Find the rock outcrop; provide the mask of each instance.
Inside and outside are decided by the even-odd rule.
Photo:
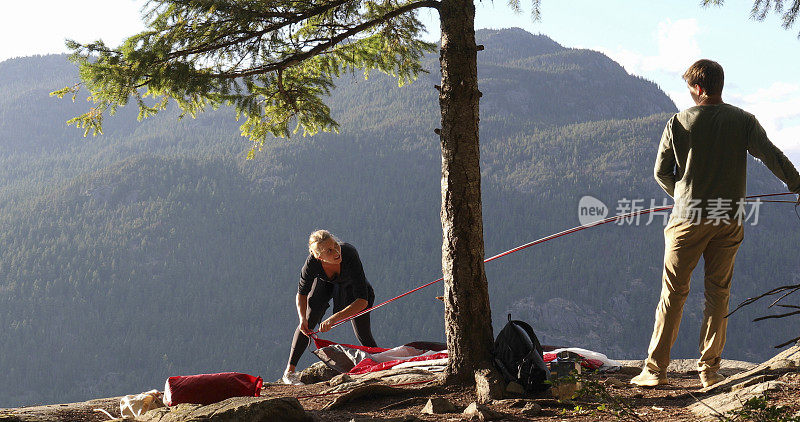
[[[296,398],[284,398],[234,397],[219,402],[204,406],[192,404],[182,404],[168,408],[161,408],[152,410],[144,414],[138,421],[147,422],[236,422],[240,421],[263,422],[279,421],[288,422],[313,422],[313,418],[307,414]]]

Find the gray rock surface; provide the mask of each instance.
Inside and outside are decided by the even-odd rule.
[[[145,422],[236,422],[240,421],[261,422],[281,421],[286,422],[313,422],[313,418],[307,414],[296,398],[275,398],[271,399],[256,397],[233,397],[220,402],[204,406],[192,404],[183,404],[167,408],[154,409],[144,414],[139,420]]]
[[[436,414],[453,413],[457,411],[456,406],[446,399],[442,398],[430,398],[421,411],[422,414]]]
[[[300,380],[305,384],[311,384],[328,381],[341,373],[331,368],[322,362],[317,362],[300,372]]]
[[[477,402],[473,402],[464,410],[463,414],[471,420],[484,422],[482,421],[494,420],[503,418],[503,414],[490,409],[488,407],[478,404]]]
[[[425,370],[412,368],[402,368],[376,372],[359,375],[350,375],[349,382],[343,377],[342,382],[334,385],[324,392],[339,392],[356,388],[365,385],[377,383],[381,383],[389,385],[395,385],[436,379],[437,375]]]
[[[793,361],[800,358],[800,345],[797,344],[781,352],[771,359],[755,366],[746,371],[729,376],[726,380],[712,386],[699,390],[700,393],[730,391],[736,385],[747,381],[753,378],[765,375],[769,375],[770,370],[770,366],[779,361],[784,360],[788,360]]]
[[[0,421],[7,422],[29,421],[44,422],[60,422],[66,420],[73,420],[80,419],[82,415],[95,413],[92,409],[104,409],[114,416],[119,415],[119,405],[121,397],[113,397],[109,398],[96,399],[82,402],[25,407],[12,409],[0,409]]]
[[[323,409],[336,409],[341,407],[345,404],[357,400],[379,397],[405,394],[406,390],[402,388],[394,387],[382,384],[372,383],[373,384],[362,385],[340,395],[331,402],[324,406]]]
[[[332,387],[333,387],[346,383],[351,382],[353,381],[352,377],[348,374],[344,373],[346,374],[341,374],[334,377],[330,380],[329,379],[328,385]]]
[[[720,372],[722,375],[729,376],[750,370],[758,364],[749,362],[723,359],[721,362]],[[668,372],[681,373],[697,373],[697,359],[672,359],[668,368]],[[628,375],[638,375],[645,361],[641,360],[618,360],[623,366],[619,372]]]
[[[788,359],[778,359],[773,361],[769,364],[768,369],[772,370],[785,369],[789,369],[797,367],[795,361]]]
[[[761,396],[768,391],[776,390],[787,384],[785,382],[777,381],[768,381],[733,391],[719,394],[702,399],[702,401],[689,406],[688,409],[700,417],[708,417],[728,412],[742,407],[742,404],[752,397]]]
[[[751,386],[773,380],[779,377],[776,375],[764,374],[766,375],[760,375],[750,378],[746,379],[746,380],[732,386],[731,385],[730,391],[738,391]]]

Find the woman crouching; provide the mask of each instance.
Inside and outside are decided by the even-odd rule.
[[[288,364],[282,379],[285,384],[302,384],[295,370],[296,366],[309,343],[308,336],[319,323],[321,332],[327,332],[335,323],[348,318],[373,305],[375,296],[372,287],[366,279],[361,261],[355,248],[351,244],[341,242],[326,230],[318,230],[309,235],[309,254],[301,270],[296,302],[299,324],[294,334]],[[371,332],[369,312],[351,320],[356,337],[363,346],[377,347]],[[333,298],[333,315],[323,321],[322,319],[329,305]]]

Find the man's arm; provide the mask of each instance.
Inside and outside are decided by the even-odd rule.
[[[772,173],[787,185],[788,189],[792,192],[800,194],[800,175],[789,159],[768,138],[764,129],[754,117],[748,139],[748,149],[749,153],[763,162]]]
[[[674,197],[675,182],[675,166],[676,162],[672,145],[672,128],[673,122],[676,116],[673,116],[668,122],[663,132],[656,159],[654,170],[655,179],[662,188],[669,196]]]

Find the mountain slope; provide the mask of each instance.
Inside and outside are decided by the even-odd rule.
[[[238,370],[276,379],[285,364],[291,334],[297,322],[293,304],[298,272],[307,252],[305,240],[312,230],[326,227],[357,247],[379,302],[440,277],[440,150],[433,128],[438,127],[436,55],[424,58],[429,73],[405,88],[384,75],[343,75],[330,100],[341,133],[270,141],[255,161],[242,159],[251,145],[240,137],[230,109],[178,121],[173,110],[138,124],[131,109],[109,119],[103,137],[85,139],[62,123],[87,105],[46,98],[46,93],[75,80],[75,71],[57,55],[0,62],[0,86],[17,94],[0,97],[0,369],[0,407],[46,402],[63,402],[156,389],[169,375]],[[614,214],[617,202],[628,197],[660,202],[665,196],[652,179],[652,165],[660,131],[675,107],[653,83],[626,74],[620,66],[595,51],[565,48],[546,37],[512,29],[477,33],[486,49],[480,54],[481,128],[484,219],[487,256],[577,224],[577,203],[584,194],[601,199]],[[507,312],[532,323],[544,343],[589,347],[619,358],[640,358],[645,353],[658,294],[663,240],[658,218],[652,225],[602,226],[532,248],[487,265],[495,327],[500,328]],[[790,208],[764,205],[758,227],[749,227],[737,263],[733,302],[796,278],[800,266],[791,246],[800,240]],[[383,346],[443,338],[440,284],[378,310],[372,316],[376,340]],[[773,354],[762,346],[787,336],[791,329],[767,322],[753,330],[752,310],[732,318],[726,358],[753,360]],[[696,326],[702,312],[700,289],[695,288],[686,306],[684,325],[674,356],[695,356]],[[759,193],[784,189],[761,165],[752,161],[749,191]],[[332,340],[355,341],[347,326],[329,333]]]

